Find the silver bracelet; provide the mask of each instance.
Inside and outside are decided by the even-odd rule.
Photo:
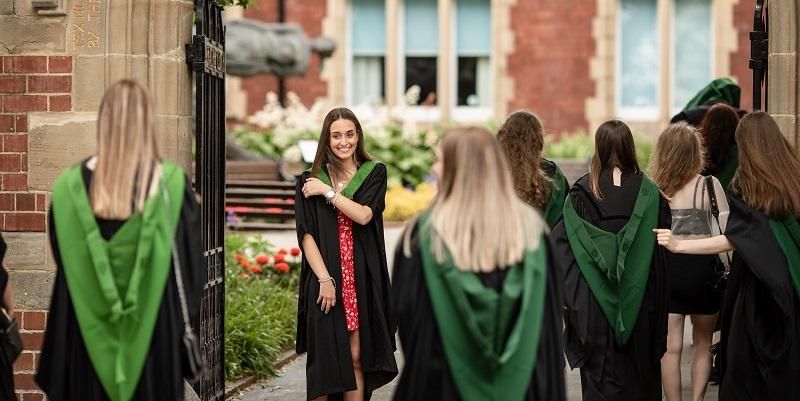
[[[332,282],[332,283],[335,289],[336,287],[336,282],[334,278],[329,276],[328,278],[322,279],[318,279],[318,282],[321,284],[327,282]]]

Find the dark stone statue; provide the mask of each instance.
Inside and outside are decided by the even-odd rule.
[[[310,40],[298,25],[289,23],[265,23],[253,20],[243,19],[226,23],[226,38],[225,49],[226,72],[234,76],[250,76],[258,74],[273,74],[279,77],[285,77],[295,75],[303,75],[308,67],[312,52],[318,53],[322,60],[332,55],[336,45],[332,39],[325,37],[318,37]]]

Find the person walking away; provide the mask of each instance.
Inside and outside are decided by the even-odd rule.
[[[680,401],[682,392],[681,379],[681,363],[685,318],[689,314],[692,325],[692,342],[693,356],[691,364],[692,401],[700,401],[704,398],[712,365],[711,341],[720,306],[720,290],[716,287],[718,275],[724,272],[730,256],[726,253],[719,255],[688,255],[667,253],[667,274],[670,290],[667,350],[661,361],[663,388],[667,401]],[[704,154],[700,136],[696,129],[683,122],[668,126],[658,138],[651,164],[654,181],[669,200],[672,217],[671,230],[682,238],[706,238],[724,231],[729,213],[725,192],[717,179],[712,176],[705,177],[700,174],[704,164]],[[716,218],[712,210],[712,198],[716,209]]]
[[[800,312],[800,229],[797,219],[800,214],[800,176],[788,172],[800,171],[800,160],[792,147],[782,134],[776,122],[766,112],[756,111],[742,118],[736,130],[736,141],[739,147],[739,166],[731,184],[730,213],[724,234],[704,239],[681,239],[669,229],[656,230],[658,243],[674,253],[691,254],[714,254],[734,250],[730,273],[721,312],[722,338],[720,399],[728,401],[772,401],[796,399],[800,391]]]
[[[405,365],[393,398],[397,401],[427,400],[504,401],[538,400],[565,401],[565,396],[560,307],[561,297],[559,279],[548,237],[546,223],[535,209],[516,196],[508,165],[498,141],[484,128],[469,127],[452,130],[441,140],[441,156],[433,168],[440,177],[440,188],[429,209],[410,222],[395,256],[391,302],[393,315],[397,316],[399,332],[405,358]]]
[[[541,154],[544,146],[544,131],[540,119],[533,113],[526,111],[517,111],[510,115],[498,131],[497,137],[509,162],[511,169],[515,189],[518,195],[530,205],[541,211],[549,227],[553,227],[557,221],[561,218],[564,202],[569,185],[561,169],[552,161],[543,158]]]
[[[564,286],[565,348],[568,362],[572,368],[580,368],[583,401],[661,401],[660,360],[665,350],[667,329],[667,301],[666,252],[655,247],[651,232],[656,227],[670,228],[671,218],[668,202],[660,195],[658,188],[640,169],[636,157],[633,137],[628,126],[621,121],[611,120],[600,125],[595,136],[595,151],[590,173],[579,179],[572,187],[564,207],[563,218],[552,231],[555,242],[555,259],[561,262]]]
[[[187,357],[184,344],[185,320],[197,321],[206,274],[202,258],[199,209],[189,179],[179,167],[162,159],[156,145],[152,101],[144,88],[133,80],[122,80],[110,86],[103,96],[97,121],[97,150],[95,155],[65,170],[55,182],[48,216],[49,236],[56,274],[41,355],[35,380],[50,401],[75,401],[184,400],[184,378],[193,374],[183,362]],[[181,268],[173,265],[173,246]]]

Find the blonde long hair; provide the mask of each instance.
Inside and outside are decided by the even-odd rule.
[[[657,141],[651,164],[654,181],[664,194],[671,199],[680,189],[701,172],[704,166],[704,153],[700,134],[696,129],[684,122],[669,125],[662,133]]]
[[[90,197],[93,210],[96,216],[107,219],[124,220],[143,208],[149,192],[149,186],[156,165],[160,159],[155,139],[154,128],[154,114],[151,100],[146,89],[135,81],[126,79],[115,83],[105,92],[99,110],[97,126],[97,146],[96,163],[90,188]]]
[[[431,204],[429,226],[420,229],[431,229],[433,254],[440,263],[444,261],[447,249],[460,270],[475,272],[489,272],[507,267],[521,261],[526,249],[536,249],[545,226],[539,213],[519,198],[515,192],[507,162],[498,142],[487,129],[477,127],[454,129],[446,135],[441,143],[443,170],[439,190]]]

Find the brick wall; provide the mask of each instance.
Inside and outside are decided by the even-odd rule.
[[[34,377],[39,362],[41,346],[43,341],[47,313],[43,311],[19,311],[16,317],[21,324],[21,335],[25,349],[14,364],[15,378],[15,386],[20,401],[41,401],[45,398],[34,382]]]
[[[740,108],[747,110],[752,110],[752,101],[753,85],[752,70],[749,69],[750,47],[749,33],[753,28],[753,22],[755,6],[755,2],[747,0],[739,0],[734,7],[734,25],[737,32],[737,51],[731,54],[731,75],[741,87],[741,103]],[[762,108],[766,98],[762,96]]]
[[[72,56],[48,56],[33,55],[29,56],[0,56],[0,135],[1,139],[0,144],[0,231],[22,231],[45,232],[45,209],[48,199],[46,192],[28,192],[28,118],[30,112],[57,112],[72,111]]]
[[[326,14],[326,0],[313,0],[299,1],[285,0],[285,21],[299,24],[310,39],[321,35],[322,22]],[[312,105],[316,99],[327,95],[327,84],[321,79],[319,59],[316,55],[313,55],[306,74],[301,77],[290,77],[285,80],[286,92],[292,91],[298,94],[300,98],[306,106]],[[242,87],[247,94],[247,114],[249,115],[263,108],[267,92],[278,92],[278,79],[273,76],[255,76],[242,79]],[[245,18],[254,19],[266,22],[277,22],[278,11],[277,0],[260,0],[256,6],[248,7],[243,14]],[[336,51],[343,51],[339,47]],[[341,47],[341,43],[336,45]]]
[[[46,206],[49,201],[49,194],[45,192],[28,191],[28,126],[30,112],[64,112],[72,110],[73,56],[15,55],[11,56],[0,56],[0,231],[46,232]],[[21,326],[24,351],[14,365],[15,373],[15,384],[20,401],[42,401],[44,397],[33,381],[43,338],[47,311],[23,310],[16,313]]]
[[[550,1],[546,0],[527,0],[518,2],[512,10],[511,28],[514,33],[514,52],[508,57],[508,72],[514,83],[514,96],[508,104],[508,111],[525,108],[535,112],[543,121],[546,131],[554,133],[571,132],[588,129],[587,111],[585,106],[586,99],[594,95],[596,85],[590,76],[589,65],[595,50],[595,43],[592,34],[592,21],[596,14],[596,1],[574,0]]]

